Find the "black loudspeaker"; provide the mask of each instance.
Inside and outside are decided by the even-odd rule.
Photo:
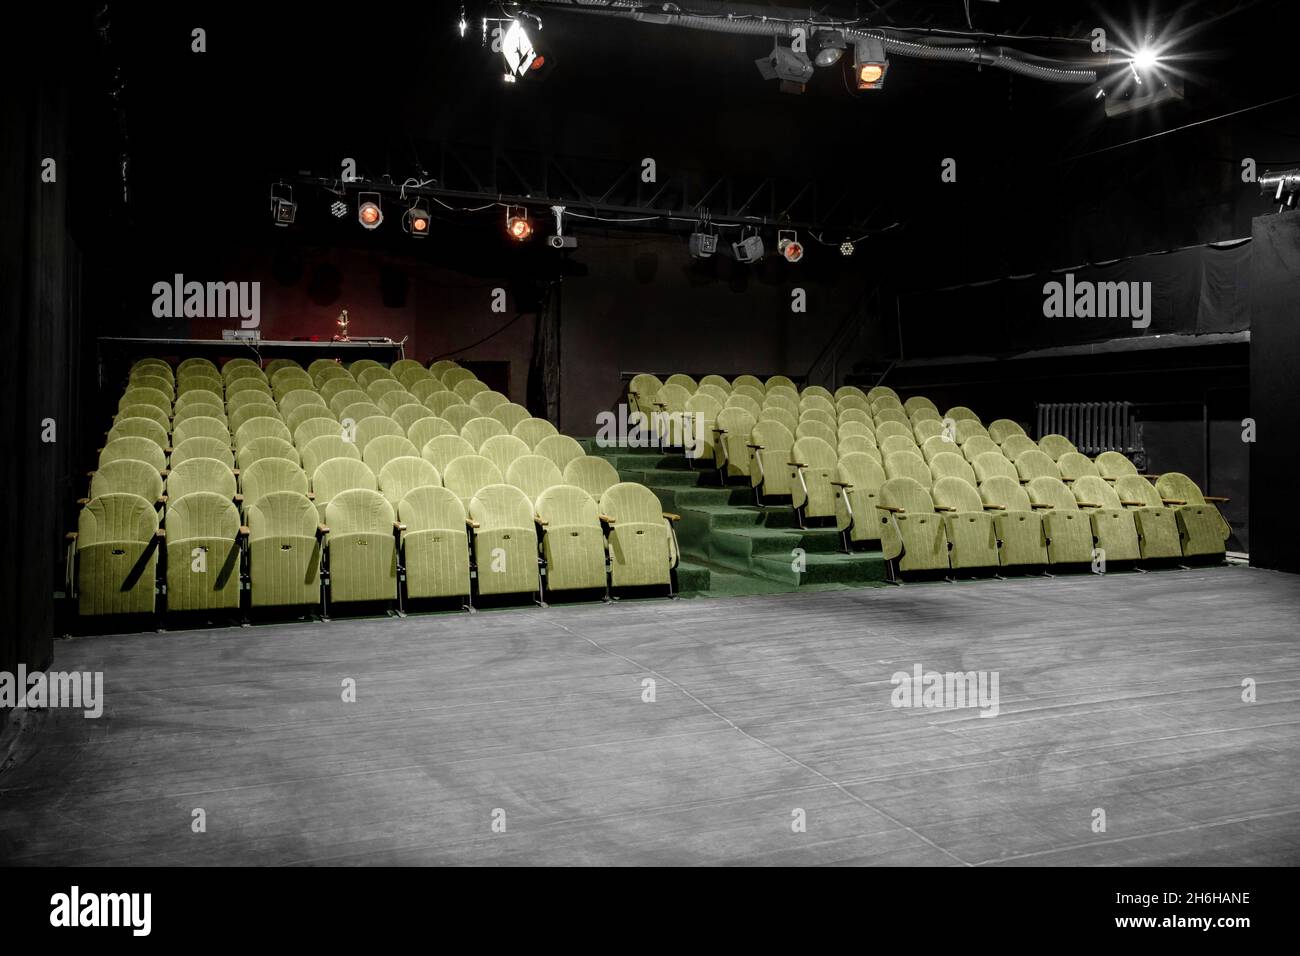
[[[1256,218],[1253,222],[1251,271],[1250,416],[1255,422],[1255,441],[1250,447],[1249,547],[1252,566],[1300,573],[1300,508],[1294,506],[1300,462],[1297,426],[1300,416],[1300,210]]]

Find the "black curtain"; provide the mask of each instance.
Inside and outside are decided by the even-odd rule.
[[[537,314],[532,357],[527,388],[527,403],[529,410],[534,416],[544,418],[560,427],[560,318],[562,303],[562,279],[550,283]]]
[[[69,186],[80,170],[69,148],[70,100],[68,28],[57,25],[58,11],[38,11],[17,14],[9,27],[0,55],[4,95],[0,99],[0,183],[4,184],[4,214],[0,218],[0,376],[5,392],[6,446],[0,456],[0,543],[0,670],[13,672],[20,662],[30,668],[46,667],[52,659],[55,624],[55,591],[62,588],[64,541],[75,497],[85,494],[84,483],[73,479],[82,457],[78,412],[81,369],[80,317],[81,255],[69,232]]]

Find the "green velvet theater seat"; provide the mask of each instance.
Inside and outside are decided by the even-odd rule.
[[[607,561],[605,536],[600,523],[598,504],[590,495],[577,486],[560,484],[548,488],[536,499],[536,512],[542,532],[541,547],[546,569],[546,588],[548,592],[591,589],[605,589],[607,585]]]
[[[156,580],[160,537],[159,516],[153,501],[129,493],[111,493],[92,499],[82,508],[73,540],[74,550],[69,554],[70,580],[75,582],[79,613],[83,615],[150,613],[155,610]]]
[[[1171,472],[1160,476],[1154,484],[1164,503],[1174,509],[1182,542],[1183,555],[1187,557],[1208,556],[1223,556],[1226,550],[1226,542],[1231,533],[1231,528],[1218,510],[1216,503],[1227,501],[1223,498],[1204,496],[1198,486],[1186,474]]]

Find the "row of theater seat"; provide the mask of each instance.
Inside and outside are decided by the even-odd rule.
[[[628,401],[659,427],[675,412],[702,415],[720,480],[748,479],[762,499],[788,497],[801,520],[833,518],[846,543],[878,543],[895,574],[912,571],[1092,563],[1100,556],[1115,562],[1222,557],[1230,529],[1215,506],[1185,474],[1143,475],[1118,451],[1087,458],[1063,435],[1047,435],[1035,442],[1013,421],[1000,418],[986,428],[971,409],[958,405],[941,414],[931,400],[916,395],[903,402],[892,389],[881,386],[866,392],[848,385],[832,392],[814,385],[800,391],[782,375],[763,382],[745,375],[730,383],[716,375],[699,381],[676,374],[663,383],[644,373],[631,381]]]
[[[678,552],[670,521],[648,488],[620,481],[611,466],[452,363],[395,362],[391,368],[363,359],[346,368],[329,359],[304,367],[288,361],[231,360],[221,367],[202,359],[187,359],[174,369],[162,359],[142,359],[133,366],[70,541],[67,577],[84,615],[155,611],[155,592],[165,594],[168,611],[238,609],[246,590],[252,608],[504,594],[671,585]]]

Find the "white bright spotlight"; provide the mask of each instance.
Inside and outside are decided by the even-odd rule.
[[[501,51],[506,63],[509,77],[514,78],[522,76],[531,66],[536,54],[530,39],[519,21],[514,20],[502,39]]]

